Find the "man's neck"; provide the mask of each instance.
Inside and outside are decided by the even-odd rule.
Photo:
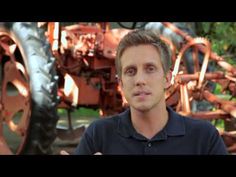
[[[134,127],[136,131],[144,136],[149,139],[150,139],[163,129],[166,124],[167,124],[168,118],[168,113],[166,109],[166,104],[161,104],[161,106],[159,105],[152,109],[146,112],[144,112],[131,108],[131,120]]]

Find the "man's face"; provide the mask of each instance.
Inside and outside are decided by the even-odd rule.
[[[126,99],[131,107],[137,110],[142,111],[147,111],[155,107],[159,104],[161,100],[165,99],[165,94],[164,89],[168,87],[170,83],[170,78],[171,74],[169,73],[165,75],[162,66],[160,57],[157,51],[154,46],[150,45],[140,45],[134,46],[129,48],[125,50],[121,58],[121,77],[120,84],[123,91]]]

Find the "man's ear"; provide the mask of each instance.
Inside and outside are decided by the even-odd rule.
[[[165,89],[168,89],[171,85],[172,73],[173,72],[169,71],[165,74]]]

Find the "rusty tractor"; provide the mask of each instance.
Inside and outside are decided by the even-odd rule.
[[[85,107],[99,109],[102,117],[123,111],[128,105],[118,85],[114,61],[116,48],[122,37],[134,28],[152,28],[150,23],[142,23],[138,26],[135,22],[129,29],[119,22],[122,28],[111,28],[110,23],[103,22],[99,23],[78,23],[70,25],[62,25],[58,22],[37,23],[19,22],[0,23],[0,52],[1,70],[0,79],[1,83],[0,110],[0,154],[48,154],[52,153],[51,145],[57,136],[68,138],[62,134],[68,135],[68,130],[73,139],[78,136],[77,129],[73,129],[70,112],[74,108]],[[158,25],[171,31],[172,36],[163,34],[157,28],[153,28],[162,39],[169,45],[172,52],[173,70],[172,86],[167,90],[166,99],[168,104],[181,114],[208,120],[224,119],[226,127],[223,131],[219,130],[230,152],[236,152],[236,135],[235,131],[236,103],[232,100],[236,95],[236,68],[228,63],[221,57],[211,51],[210,43],[207,39],[195,37],[171,23],[158,23]],[[68,119],[69,127],[67,131],[63,131],[56,126],[59,118],[57,114],[58,107],[68,110]],[[221,84],[224,92],[230,92],[230,100],[226,100],[211,94],[216,83]],[[221,67],[223,71],[213,71],[208,68],[213,62]],[[9,142],[7,134],[17,137],[15,142]],[[206,109],[200,109],[201,105],[207,103]],[[78,131],[81,135],[81,128]]]

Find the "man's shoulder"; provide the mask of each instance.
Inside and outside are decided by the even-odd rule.
[[[115,115],[109,116],[108,117],[100,118],[99,119],[94,121],[89,125],[88,130],[101,129],[113,128],[117,126],[118,122],[119,118],[120,120],[119,114]]]
[[[188,116],[181,116],[184,120],[186,127],[187,128],[198,131],[202,131],[202,133],[205,131],[209,132],[210,131],[216,131],[216,129],[212,124],[210,121],[201,119],[199,118],[195,118]]]
[[[168,107],[169,114],[172,119],[172,123],[182,125],[187,129],[194,130],[214,130],[215,128],[211,123],[210,121],[201,119],[199,118],[194,118],[190,116],[186,116],[182,115],[181,114],[174,111],[170,108]]]

